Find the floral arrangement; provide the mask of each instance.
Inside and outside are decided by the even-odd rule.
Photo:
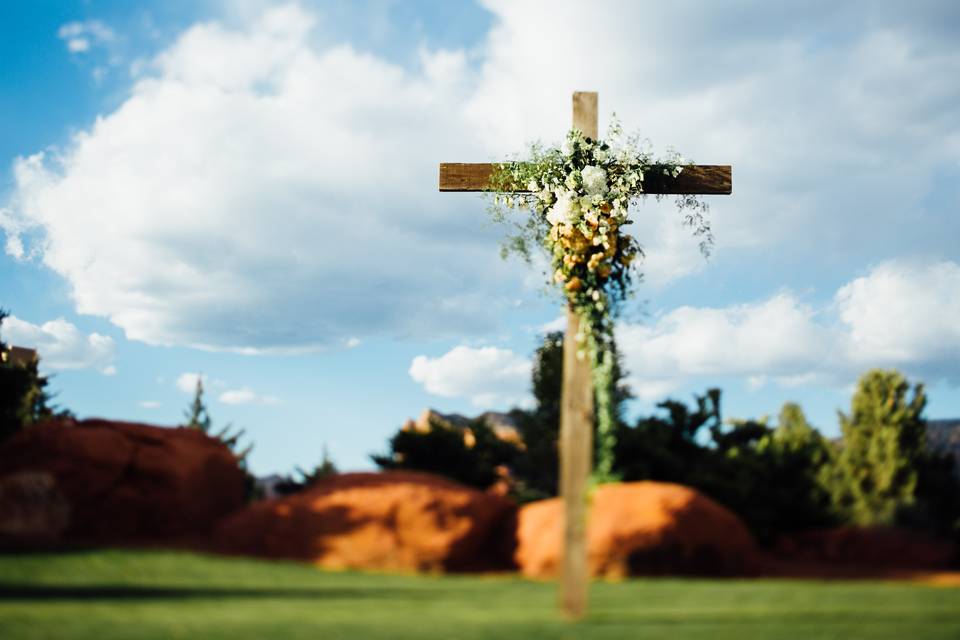
[[[529,259],[531,246],[544,247],[552,264],[550,280],[561,287],[570,306],[580,319],[577,357],[590,359],[596,401],[598,460],[594,478],[599,481],[613,480],[616,417],[613,400],[614,324],[633,283],[642,276],[637,266],[644,253],[636,239],[623,231],[630,223],[630,205],[645,197],[644,181],[655,174],[677,177],[688,162],[673,150],[665,159],[654,160],[647,143],[642,143],[638,136],[625,136],[615,118],[605,140],[593,140],[574,128],[560,147],[546,147],[538,143],[530,146],[529,160],[498,164],[491,180],[491,210],[496,221],[507,222],[509,209],[520,209],[530,212],[521,222],[514,222],[516,233],[509,236],[504,253],[514,250]],[[707,256],[714,240],[706,217],[707,205],[694,195],[677,196],[677,208],[700,241],[701,252]]]

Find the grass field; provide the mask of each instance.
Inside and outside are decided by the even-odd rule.
[[[590,618],[574,625],[562,623],[555,613],[553,585],[506,577],[420,577],[323,572],[301,565],[229,559],[174,552],[101,551],[51,555],[0,556],[0,639],[94,638],[98,640],[150,638],[310,640],[400,638],[525,638],[638,638],[703,639],[802,638],[807,639],[856,638],[912,640],[960,638],[960,590],[898,583],[825,583],[781,580],[737,581],[653,579],[594,584]]]

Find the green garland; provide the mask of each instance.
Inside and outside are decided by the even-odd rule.
[[[579,358],[590,357],[596,402],[598,459],[594,478],[599,482],[613,480],[616,420],[613,393],[614,351],[614,324],[635,280],[642,277],[636,265],[645,254],[636,239],[622,231],[630,223],[629,206],[644,197],[644,180],[651,175],[678,176],[688,162],[672,151],[666,159],[655,160],[637,136],[625,136],[615,119],[605,140],[593,140],[575,129],[569,132],[562,147],[546,147],[538,143],[530,146],[528,160],[498,164],[491,180],[491,211],[496,221],[509,222],[509,210],[520,209],[530,212],[520,222],[512,221],[515,232],[508,237],[504,253],[516,251],[529,260],[532,246],[544,247],[551,259],[553,282],[561,286],[571,308],[579,316],[581,331],[576,337]],[[701,253],[708,255],[713,242],[705,203],[694,195],[677,196],[677,205],[685,224],[692,227],[694,236],[699,238]]]

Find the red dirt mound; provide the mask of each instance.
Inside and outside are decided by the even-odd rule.
[[[777,558],[785,561],[811,564],[826,563],[836,566],[858,566],[870,569],[941,569],[955,565],[958,559],[957,548],[953,543],[916,531],[891,528],[866,528],[843,527],[837,528],[802,532],[785,536],[778,541],[775,552]]]
[[[675,484],[652,482],[601,485],[593,495],[588,530],[588,561],[592,575],[615,578],[630,575],[666,574],[728,575],[746,572],[752,560],[754,545],[748,530],[734,514],[694,489]],[[519,511],[518,544],[515,559],[524,574],[533,577],[553,576],[558,572],[561,544],[563,507],[558,498],[528,504]]]
[[[164,540],[209,531],[219,519],[244,505],[244,474],[228,447],[196,430],[159,427],[94,419],[81,421],[53,421],[26,429],[0,445],[0,541],[15,545],[48,544],[92,545]]]
[[[215,548],[226,553],[304,560],[324,567],[411,571],[467,570],[496,566],[498,555],[509,560],[510,550],[497,550],[491,543],[502,539],[501,530],[510,525],[516,507],[508,500],[461,486],[445,479],[423,473],[387,472],[343,474],[326,479],[295,495],[256,503],[226,519],[215,532]]]

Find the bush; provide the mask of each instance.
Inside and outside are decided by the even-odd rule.
[[[372,455],[371,459],[382,469],[393,470],[399,469],[424,471],[448,477],[463,484],[486,490],[501,477],[503,468],[512,466],[521,451],[515,444],[499,439],[484,419],[472,420],[463,430],[434,418],[430,418],[428,430],[401,429],[389,440],[389,453],[382,455]]]
[[[822,474],[822,484],[830,493],[834,510],[844,521],[861,526],[879,526],[902,525],[936,529],[942,532],[956,531],[960,505],[960,490],[952,471],[952,461],[947,455],[930,452],[926,445],[926,423],[923,414],[927,399],[922,384],[911,385],[897,370],[870,370],[861,377],[851,402],[850,415],[839,413],[843,438],[830,463]]]
[[[777,428],[768,427],[765,420],[732,421],[725,427],[722,420],[720,389],[710,389],[703,395],[695,396],[695,408],[669,399],[657,405],[665,413],[640,419],[634,427],[622,427],[618,435],[617,470],[627,481],[650,480],[679,483],[696,488],[728,507],[742,517],[761,542],[769,542],[785,532],[830,524],[829,500],[818,482],[818,473],[828,456],[828,445],[819,433],[807,423],[799,406],[791,403],[784,405]]]

